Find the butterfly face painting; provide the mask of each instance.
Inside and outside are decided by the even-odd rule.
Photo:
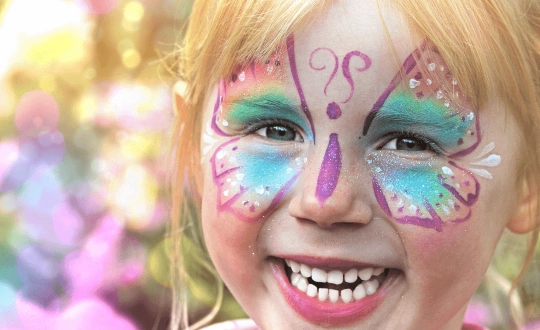
[[[337,5],[303,31],[288,36],[269,56],[243,62],[222,77],[213,89],[203,113],[201,148],[204,183],[201,215],[205,242],[213,262],[223,280],[247,313],[261,328],[400,328],[418,328],[446,310],[460,311],[463,307],[454,297],[475,290],[491,257],[491,251],[512,209],[512,200],[497,193],[513,187],[514,181],[500,175],[515,168],[516,153],[509,152],[511,140],[496,132],[504,130],[504,122],[496,107],[487,111],[476,108],[436,46],[424,37],[395,44],[396,54],[386,39],[389,30],[394,41],[403,39],[396,31],[404,31],[401,17],[388,21],[388,31],[378,19],[378,7],[370,2],[351,2],[348,8]],[[473,279],[456,276],[456,269],[478,269]]]

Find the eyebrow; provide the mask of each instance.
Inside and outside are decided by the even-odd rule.
[[[288,120],[298,125],[311,137],[312,135],[311,131],[300,111],[298,107],[291,102],[286,95],[279,91],[267,91],[262,93],[258,93],[244,97],[240,97],[230,102],[230,107],[227,112],[227,116],[230,121],[236,121],[242,123],[247,123],[251,121],[255,118],[260,120],[276,118]]]
[[[444,144],[454,144],[465,135],[472,122],[472,118],[464,117],[459,112],[453,112],[437,101],[428,99],[417,101],[410,93],[400,92],[389,98],[376,114],[373,120],[373,126],[383,127],[382,131],[402,131],[404,127],[412,127],[421,128],[423,133],[437,137],[443,140]]]

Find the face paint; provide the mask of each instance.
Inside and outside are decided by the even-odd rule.
[[[441,231],[445,223],[466,221],[471,215],[471,207],[478,199],[480,186],[472,171],[456,163],[460,158],[474,151],[481,141],[478,117],[471,110],[471,104],[463,94],[437,51],[429,45],[424,44],[406,59],[403,65],[405,76],[400,72],[374,105],[372,110],[365,122],[364,135],[369,133],[379,137],[391,135],[420,137],[428,141],[431,148],[429,159],[405,158],[397,152],[384,151],[368,161],[372,168],[372,184],[377,201],[383,210],[398,222],[417,225]],[[477,166],[496,165],[501,160],[497,155],[491,155],[483,161],[472,164]],[[438,156],[437,153],[449,155],[446,157]]]
[[[340,175],[342,163],[341,154],[341,150],[338,139],[338,135],[335,132],[330,135],[329,142],[323,160],[317,181],[316,196],[321,207],[323,206],[325,201],[331,196],[335,189]]]
[[[218,189],[218,210],[231,212],[239,219],[246,222],[253,222],[261,218],[273,209],[293,184],[305,162],[305,159],[300,159],[295,151],[283,152],[276,147],[260,145],[243,142],[241,137],[222,144],[216,151],[211,160],[213,179]]]
[[[229,109],[223,117],[226,119],[230,127],[236,125],[239,129],[261,122],[276,120],[288,121],[300,127],[308,135],[308,139],[312,141],[312,134],[309,126],[306,125],[305,121],[295,106],[279,88],[265,89],[249,96],[245,96],[234,102],[230,102]]]
[[[322,208],[324,203],[333,193],[337,185],[341,170],[341,150],[338,138],[338,134],[332,132],[329,137],[329,142],[323,159],[318,177],[316,190],[315,194]],[[341,63],[341,67],[343,76],[349,85],[350,89],[349,93],[345,100],[339,103],[345,104],[351,99],[354,93],[354,81],[351,73],[350,62],[353,57],[358,57],[362,60],[364,65],[360,68],[356,68],[357,73],[367,70],[371,65],[371,60],[367,55],[355,50],[347,53],[344,57]],[[314,63],[314,58],[317,54],[324,53],[330,54],[333,60],[333,65],[329,76],[323,89],[324,95],[328,96],[328,88],[334,79],[340,67],[340,63],[339,58],[331,48],[321,47],[312,51],[309,57],[309,67],[314,70],[318,71],[322,71],[327,68],[326,64],[318,65]],[[328,103],[326,113],[329,119],[336,120],[340,118],[343,113],[339,104],[335,99]],[[294,45],[292,41],[291,36],[291,44]]]
[[[227,79],[222,79],[219,85],[217,98],[211,123],[202,141],[209,144],[203,149],[203,153],[215,143],[214,134],[231,137],[217,148],[210,160],[212,167],[213,181],[217,188],[217,211],[233,213],[240,220],[250,223],[258,220],[274,209],[296,180],[307,159],[300,157],[300,153],[293,143],[283,143],[267,137],[258,136],[255,131],[265,127],[285,125],[301,129],[308,142],[313,140],[312,124],[306,122],[305,117],[286,95],[283,89],[287,61],[283,55],[285,50],[281,47],[266,63],[253,63],[248,67],[233,74]],[[304,112],[309,115],[309,109],[303,107]]]
[[[309,122],[311,127],[311,131],[313,135],[313,143],[316,144],[316,136],[312,117],[308,107],[302,87],[300,81],[297,69],[296,62],[294,46],[294,37],[292,34],[287,37],[286,45],[288,56],[292,77],[300,99],[300,104]]]
[[[364,63],[364,66],[355,70],[361,72],[367,70],[371,65],[371,60],[367,55],[355,50],[347,53],[344,57],[341,66],[343,75],[350,87],[350,91],[348,97],[340,103],[346,104],[351,99],[354,93],[354,81],[351,74],[350,67],[350,62],[353,57],[358,57],[362,59]],[[334,63],[332,71],[324,87],[324,95],[328,96],[327,91],[328,87],[334,79],[339,67],[339,58],[333,50],[325,47],[315,49],[310,55],[309,62],[310,68],[317,71],[326,70],[326,65],[317,66],[313,62],[315,55],[323,51],[328,53],[333,57]],[[327,104],[327,114],[330,119],[338,119],[341,115],[342,111],[339,105],[335,100]]]

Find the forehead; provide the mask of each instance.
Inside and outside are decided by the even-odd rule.
[[[402,91],[412,95],[419,102],[431,100],[447,107],[453,115],[467,116],[473,110],[467,98],[463,96],[440,54],[431,44],[409,30],[403,18],[395,8],[378,7],[375,1],[359,2],[346,0],[334,3],[302,30],[289,37],[265,63],[256,62],[238,70],[230,77],[225,77],[220,88],[220,95],[224,110],[240,100],[272,90],[283,90],[290,100],[306,113],[312,128],[358,131],[370,114],[383,104],[390,93]],[[216,102],[216,109],[221,108]]]
[[[409,55],[422,44],[422,38],[412,33],[397,10],[387,7],[379,8],[375,1],[350,1],[346,0],[337,2],[328,8],[305,29],[295,34],[295,53],[298,74],[313,109],[326,106],[328,102],[335,102],[344,106],[353,105],[356,110],[368,111],[376,100],[377,96],[384,92]],[[351,91],[355,96],[350,98]]]

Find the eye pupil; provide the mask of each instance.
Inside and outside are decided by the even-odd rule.
[[[296,134],[294,130],[288,127],[282,126],[271,126],[267,128],[266,134],[269,139],[272,139],[284,141],[294,141],[296,137]]]
[[[398,150],[415,151],[421,151],[429,149],[429,148],[426,142],[420,140],[407,138],[398,138],[396,144],[396,149]]]

